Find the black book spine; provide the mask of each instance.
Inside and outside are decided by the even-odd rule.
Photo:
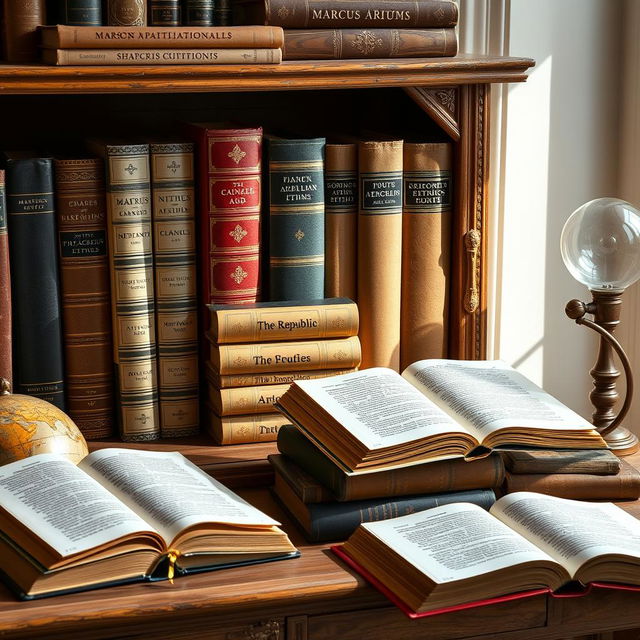
[[[214,25],[214,14],[215,4],[214,0],[183,0],[183,26],[193,26],[208,27]]]
[[[57,243],[55,219],[52,158],[19,158],[7,153],[6,161],[7,210],[8,214],[13,321],[14,391],[45,399],[64,411],[63,359]]]
[[[149,26],[173,27],[181,25],[181,9],[180,0],[150,0],[149,9]]]
[[[219,26],[226,26],[231,25],[232,21],[231,14],[231,0],[215,0],[214,17],[214,25]]]
[[[77,26],[102,26],[102,15],[101,0],[59,0],[58,11],[58,24]]]

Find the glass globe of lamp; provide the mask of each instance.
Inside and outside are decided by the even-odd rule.
[[[640,212],[630,203],[614,198],[600,198],[586,203],[577,209],[565,223],[561,236],[561,249],[563,261],[573,277],[591,290],[593,299],[589,304],[574,299],[567,304],[566,313],[579,324],[592,328],[601,336],[598,358],[591,372],[594,388],[589,396],[594,406],[593,423],[617,455],[629,455],[640,448],[638,438],[620,425],[630,406],[633,388],[633,382],[629,360],[612,333],[619,323],[622,292],[640,278]],[[627,379],[627,394],[622,408],[617,416],[613,410],[619,398],[615,386],[620,373],[616,368],[613,356],[615,351],[621,359]],[[593,314],[593,322],[584,316],[588,314]]]

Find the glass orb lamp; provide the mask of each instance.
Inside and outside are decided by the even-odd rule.
[[[588,304],[578,300],[569,301],[565,310],[568,316],[579,324],[595,330],[601,337],[597,361],[590,373],[593,379],[593,388],[589,398],[594,406],[593,423],[615,453],[619,455],[628,455],[640,449],[639,439],[621,424],[630,406],[633,390],[633,380],[629,361],[621,346],[612,334],[619,322],[623,291],[640,278],[640,212],[630,203],[614,198],[600,198],[586,203],[573,212],[565,224],[561,236],[561,250],[564,263],[573,277],[590,289],[593,299]],[[621,411],[616,415],[614,409],[619,397],[615,386],[620,373],[615,367],[614,352],[619,356],[627,379],[627,393]],[[587,314],[593,315],[593,321],[586,318]]]

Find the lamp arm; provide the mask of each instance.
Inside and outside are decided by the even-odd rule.
[[[583,325],[592,329],[608,342],[620,359],[624,370],[626,382],[626,393],[623,405],[615,419],[606,427],[600,430],[600,434],[604,436],[611,432],[620,424],[627,414],[630,408],[633,395],[633,377],[629,360],[621,345],[611,333],[601,326],[592,321],[582,317],[575,318],[576,324]]]

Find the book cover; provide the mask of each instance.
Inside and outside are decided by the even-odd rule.
[[[212,408],[207,407],[207,425],[209,434],[217,445],[226,445],[265,442],[276,442],[278,431],[283,425],[288,423],[287,419],[278,413],[252,414],[221,417],[214,412]]]
[[[286,456],[279,454],[272,454],[267,456],[269,462],[274,468],[276,484],[280,482],[286,482],[302,502],[306,504],[312,503],[331,502],[337,499],[329,489],[319,482],[312,476]],[[279,430],[286,429],[288,425],[286,425]]]
[[[267,385],[221,389],[210,384],[208,394],[209,403],[218,415],[224,417],[234,415],[266,413],[273,413],[275,409],[274,405],[288,388],[288,384],[276,385]]]
[[[87,439],[106,438],[113,435],[115,423],[113,404],[113,357],[110,290],[104,169],[103,160],[96,158],[78,158],[74,159],[56,159],[54,162],[64,337],[67,412]]]
[[[223,26],[227,26],[232,24],[231,0],[214,0],[214,25]]]
[[[11,290],[9,249],[8,226],[6,203],[5,170],[0,170],[0,377],[8,381],[11,386],[13,381],[12,366],[12,345]]]
[[[38,38],[37,27],[46,23],[45,0],[34,0],[27,2],[23,0],[3,0],[2,9],[2,45],[4,60],[10,63],[29,63],[38,60]]]
[[[605,450],[568,450],[564,451],[558,450],[538,450],[532,449],[507,451],[501,453],[506,468],[513,473],[534,474],[550,473],[554,474],[563,473],[579,473],[599,475],[615,475],[620,471],[621,461],[613,452]]]
[[[61,25],[80,26],[100,26],[102,23],[102,5],[101,0],[58,0],[58,21]]]
[[[183,25],[188,26],[201,26],[206,27],[213,26],[214,22],[214,10],[215,4],[214,0],[184,0],[183,11]]]
[[[181,26],[181,0],[149,0],[149,20],[148,22],[150,26],[158,26],[177,27]]]
[[[145,26],[147,23],[147,5],[146,0],[106,0],[106,13],[107,25],[114,26]]]

